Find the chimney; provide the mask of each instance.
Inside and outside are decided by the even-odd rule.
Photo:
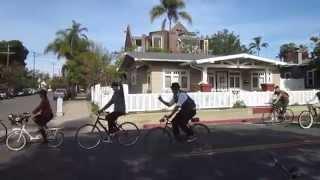
[[[299,49],[297,52],[298,52],[298,64],[302,64],[303,58],[303,51]]]

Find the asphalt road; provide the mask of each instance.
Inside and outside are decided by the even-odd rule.
[[[40,179],[53,180],[61,179],[84,180],[91,179],[104,180],[108,179],[117,180],[157,180],[174,179],[233,180],[239,179],[252,180],[279,180],[286,179],[282,171],[272,166],[272,161],[268,155],[269,151],[275,153],[281,163],[288,167],[297,166],[305,175],[300,179],[307,180],[320,180],[320,131],[319,127],[303,130],[293,125],[288,127],[280,126],[250,125],[229,125],[212,127],[212,133],[197,143],[188,144],[176,143],[159,154],[146,153],[144,135],[134,147],[123,147],[116,144],[104,144],[96,149],[90,151],[80,149],[74,140],[73,132],[67,133],[63,147],[56,149],[50,149],[44,145],[34,144],[19,152],[9,151],[4,145],[0,145],[0,180]],[[163,145],[155,143],[155,148]]]
[[[7,116],[11,113],[17,113],[30,112],[40,103],[40,99],[39,95],[34,95],[30,96],[16,97],[12,99],[1,100],[0,103],[0,120],[1,120],[6,123],[8,123]],[[48,93],[48,97],[50,101],[51,106],[54,113],[56,110],[56,104],[52,97],[52,93]]]

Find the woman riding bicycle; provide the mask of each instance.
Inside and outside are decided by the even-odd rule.
[[[53,115],[51,107],[49,101],[47,97],[47,91],[43,89],[39,91],[39,95],[41,99],[41,101],[39,105],[32,111],[32,115],[33,113],[35,115],[33,119],[35,123],[39,126],[39,131],[41,134],[43,138],[43,143],[47,143],[48,142],[46,133],[45,131],[46,125],[53,117]]]

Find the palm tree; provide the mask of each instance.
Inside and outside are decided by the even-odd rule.
[[[82,25],[73,20],[72,22],[72,26],[71,27],[64,30],[59,30],[56,34],[56,38],[53,42],[49,43],[49,44],[45,50],[45,53],[52,52],[56,54],[58,58],[64,57],[70,60],[71,59],[76,55],[76,52],[80,52],[84,51],[88,48],[89,44],[87,36],[84,34],[89,30],[85,27],[82,27]]]
[[[161,3],[158,5],[154,6],[150,12],[150,14],[151,22],[152,22],[156,19],[161,17],[165,15],[166,16],[163,21],[162,24],[162,30],[165,29],[167,19],[168,21],[169,19],[169,30],[171,30],[172,21],[173,22],[177,22],[179,19],[180,18],[185,20],[192,24],[192,19],[190,15],[185,11],[178,11],[180,10],[184,8],[185,8],[185,4],[183,0],[160,0]]]
[[[256,37],[254,37],[253,40],[253,42],[249,44],[249,50],[250,50],[254,49],[259,57],[261,49],[263,46],[263,48],[267,48],[269,45],[268,43],[264,42],[262,44],[262,37],[260,36]]]

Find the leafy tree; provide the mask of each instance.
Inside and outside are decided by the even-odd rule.
[[[259,56],[260,54],[261,48],[266,48],[270,45],[268,43],[264,42],[262,42],[262,37],[260,36],[256,37],[254,37],[253,40],[253,42],[249,44],[249,48],[250,50],[254,50],[257,55]]]
[[[75,56],[82,52],[86,52],[88,47],[89,47],[89,42],[87,37],[85,33],[89,30],[85,27],[82,27],[82,25],[73,20],[72,23],[71,27],[64,30],[60,30],[56,33],[56,37],[54,41],[50,43],[49,44],[45,50],[45,53],[52,52],[57,55],[58,58],[64,57],[68,60],[72,60]]]
[[[11,54],[9,60],[9,65],[12,65],[17,64],[25,66],[25,60],[29,52],[27,48],[25,47],[21,41],[17,40],[14,40],[10,41],[0,41],[0,52],[7,52],[8,48],[8,44],[10,47],[10,52],[12,52],[15,54]],[[7,63],[7,54],[1,53],[0,54],[0,65],[6,65]]]
[[[246,46],[241,44],[239,35],[235,35],[234,32],[230,32],[226,29],[219,31],[213,35],[209,38],[209,52],[215,55],[229,55],[233,54],[242,53],[247,52],[245,53],[250,53],[250,50],[247,49]]]
[[[298,48],[298,46],[294,43],[290,42],[292,43],[287,43],[280,46],[279,58],[282,59],[286,60],[284,61],[291,60],[297,60],[297,57],[295,55]]]
[[[312,54],[313,58],[316,59],[320,58],[320,36],[316,37],[318,36],[313,36],[315,37],[311,37],[310,39],[314,44],[314,48]]]
[[[150,14],[151,22],[155,21],[154,20],[163,16],[166,16],[163,21],[162,24],[162,29],[165,29],[166,23],[168,19],[169,21],[169,30],[171,30],[172,21],[173,23],[177,22],[180,18],[184,20],[185,20],[191,24],[192,23],[192,19],[190,15],[185,11],[180,11],[186,7],[185,2],[182,0],[160,0],[160,4],[155,6],[151,9]]]

